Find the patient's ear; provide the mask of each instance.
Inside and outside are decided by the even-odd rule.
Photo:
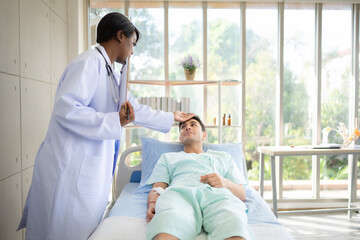
[[[207,132],[205,132],[207,131],[203,132],[202,142],[203,141],[205,140],[207,136]]]

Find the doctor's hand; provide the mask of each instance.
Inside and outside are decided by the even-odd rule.
[[[147,210],[146,215],[147,222],[150,222],[154,216],[155,214],[155,203],[151,202],[153,203],[150,203]]]
[[[225,178],[222,177],[216,173],[212,173],[210,174],[206,174],[208,175],[201,176],[200,182],[207,184],[208,184],[212,187],[219,188],[228,188],[228,184],[229,180]]]
[[[187,113],[178,111],[174,111],[176,112],[173,112],[174,116],[174,120],[180,122],[184,122],[195,116],[195,114],[191,113]]]
[[[136,119],[135,118],[134,110],[131,104],[127,101],[127,102],[122,104],[119,112],[120,122],[121,126],[124,126],[131,122],[132,122]],[[127,116],[127,107],[128,109],[129,116]]]

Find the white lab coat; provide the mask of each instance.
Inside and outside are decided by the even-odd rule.
[[[26,227],[26,239],[81,240],[86,240],[94,230],[100,221],[106,206],[111,184],[115,148],[114,145],[115,139],[120,139],[122,129],[119,119],[117,106],[113,101],[110,90],[111,84],[108,78],[104,59],[97,50],[90,50],[80,55],[67,66],[60,80],[57,90],[53,111],[46,136],[37,153],[32,181],[22,218],[19,228]],[[135,115],[135,124],[144,126],[159,131],[166,132],[170,130],[174,117],[172,113],[153,110],[147,106],[142,105],[128,92],[127,96],[134,109]],[[125,63],[121,75],[114,73],[120,92],[121,103],[125,101],[127,66]],[[99,48],[109,63],[109,59],[103,47],[99,45]]]

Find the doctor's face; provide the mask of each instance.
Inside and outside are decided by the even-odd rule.
[[[194,143],[198,143],[203,141],[206,137],[207,133],[202,131],[202,127],[198,121],[194,119],[190,119],[182,124],[180,128],[180,135],[179,139],[182,144],[186,145],[190,145]]]
[[[133,47],[136,46],[136,33],[134,32],[131,37],[126,37],[122,31],[119,31],[117,36],[119,41],[119,48],[117,57],[115,61],[118,63],[123,64],[125,64],[128,57],[130,57],[133,53]]]

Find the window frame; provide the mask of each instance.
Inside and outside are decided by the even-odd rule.
[[[244,147],[246,143],[246,121],[245,116],[246,104],[245,100],[246,94],[246,13],[247,2],[256,2],[260,6],[269,2],[276,3],[278,7],[278,44],[277,67],[276,94],[276,104],[275,139],[276,145],[281,145],[284,141],[283,124],[283,103],[284,81],[284,8],[285,3],[300,3],[300,0],[270,1],[251,1],[234,1],[227,3],[212,1],[199,1],[194,4],[201,4],[203,15],[203,74],[204,80],[207,80],[207,43],[208,39],[207,32],[207,10],[209,5],[221,8],[238,6],[240,13],[240,68],[242,85],[241,112],[241,139]],[[312,144],[316,145],[321,143],[321,78],[322,55],[321,51],[322,45],[322,14],[324,2],[333,3],[335,1],[314,1],[310,0],[305,3],[315,3],[315,67],[314,71],[316,82],[314,92],[315,103],[313,109],[313,125]],[[349,99],[349,119],[348,126],[354,126],[355,122],[355,118],[359,118],[359,33],[360,29],[359,24],[359,18],[360,4],[353,0],[343,0],[341,4],[352,3],[352,14],[351,73]],[[168,23],[169,19],[169,4],[188,7],[194,3],[173,1],[156,1],[157,6],[163,5],[164,11],[164,71],[165,81],[169,81],[169,27]],[[312,157],[312,184],[313,200],[322,200],[320,197],[320,157]],[[280,207],[282,200],[284,203],[293,202],[282,198],[282,189],[283,179],[282,158],[279,158],[276,171],[276,175],[278,179],[279,199]],[[204,112],[203,116],[206,118],[207,104],[207,88],[204,84]],[[118,3],[125,7],[125,15],[128,15],[128,10],[130,5],[130,1],[126,0]],[[131,1],[131,3],[136,2],[132,7],[151,3],[147,1]],[[170,85],[164,85],[165,96],[170,96]],[[126,129],[126,146],[130,146],[129,129]],[[91,36],[87,35],[87,40],[89,48],[91,48]],[[91,5],[91,0],[88,1],[88,19]],[[357,178],[357,170],[355,167],[352,177]],[[352,157],[349,157],[348,162],[350,168],[353,161]],[[219,85],[219,94],[221,98],[221,85]],[[89,23],[88,32],[91,32],[91,27]],[[102,2],[105,6],[107,1],[97,1]],[[355,194],[353,199],[359,199]],[[221,106],[218,113],[221,114]],[[209,122],[205,118],[204,122]],[[348,129],[352,131],[354,127]]]

